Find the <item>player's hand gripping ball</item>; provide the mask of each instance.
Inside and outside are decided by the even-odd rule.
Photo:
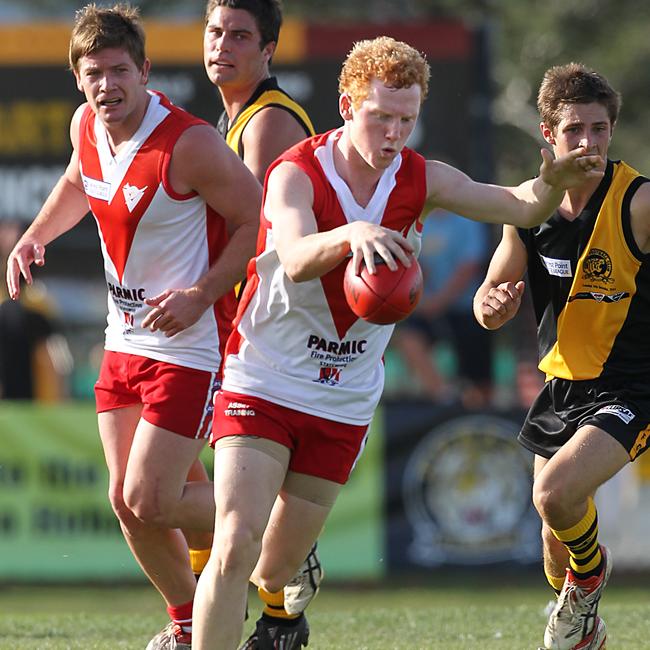
[[[423,285],[423,278],[420,266],[415,256],[411,258],[411,267],[406,267],[396,258],[397,271],[391,271],[382,258],[376,255],[376,273],[372,276],[362,262],[360,275],[356,276],[352,259],[348,262],[344,277],[344,290],[347,302],[354,314],[367,321],[376,324],[393,324],[406,318],[415,308],[421,296]]]

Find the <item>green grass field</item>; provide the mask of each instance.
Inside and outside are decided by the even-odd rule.
[[[328,585],[310,607],[309,616],[312,631],[309,650],[480,650],[535,650],[540,644],[545,624],[543,610],[550,593],[539,582],[516,585],[509,579],[506,584],[488,585],[485,580],[462,584],[451,577],[427,587],[397,587],[392,590],[383,587],[354,589]],[[150,588],[136,586],[125,588],[13,587],[0,588],[0,650],[111,650],[124,649],[143,650],[150,637],[166,622],[161,600]],[[612,583],[608,588],[600,610],[608,625],[608,650],[650,650],[649,590]],[[259,608],[256,596],[251,596],[251,616],[245,631],[252,627]]]

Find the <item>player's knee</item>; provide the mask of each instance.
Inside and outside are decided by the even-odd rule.
[[[137,537],[140,528],[142,524],[128,507],[123,497],[121,485],[119,488],[109,490],[109,499],[114,513],[119,521],[124,534],[131,537]]]
[[[563,481],[551,480],[539,477],[535,482],[533,488],[533,502],[539,514],[544,520],[562,514],[566,507],[566,492]]]
[[[262,541],[262,531],[258,531],[244,522],[239,522],[235,524],[220,526],[220,532],[214,534],[213,552],[221,574],[243,574],[248,578],[252,572],[261,551]]]
[[[108,495],[110,504],[115,514],[120,521],[128,520],[129,516],[132,516],[124,500],[123,496],[122,485],[110,485]]]
[[[535,507],[542,518],[544,518],[544,513],[546,512],[550,497],[550,494],[546,486],[538,478],[533,485],[532,499]]]
[[[304,560],[304,556],[300,558],[285,554],[276,556],[270,561],[260,562],[256,570],[256,584],[269,592],[276,592],[282,589],[299,571]]]
[[[165,511],[164,507],[157,495],[146,490],[134,489],[130,489],[127,485],[124,490],[123,498],[127,508],[138,521],[148,526],[167,527],[165,519]]]
[[[289,581],[294,576],[284,571],[281,570],[267,574],[261,574],[256,580],[257,585],[267,591],[273,593],[280,591]]]

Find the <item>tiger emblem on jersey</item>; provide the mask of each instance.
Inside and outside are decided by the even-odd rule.
[[[587,255],[582,266],[584,280],[606,283],[611,283],[615,280],[611,279],[612,265],[611,259],[607,252],[596,248],[592,248]]]

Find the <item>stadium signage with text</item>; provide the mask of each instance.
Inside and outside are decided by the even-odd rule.
[[[0,582],[39,581],[104,581],[144,579],[123,538],[108,499],[108,476],[97,430],[96,417],[91,402],[47,407],[1,401],[0,426],[4,451],[0,453]],[[380,576],[385,567],[382,563],[381,444],[382,437],[380,428],[375,427],[362,462],[355,471],[339,500],[320,543],[321,554],[331,578],[367,578]],[[211,465],[212,451],[206,448],[203,455],[207,465]]]
[[[407,40],[427,54],[437,86],[445,88],[445,101],[429,101],[425,103],[417,131],[409,143],[424,153],[452,160],[468,171],[469,135],[473,118],[471,94],[474,80],[474,32],[459,22],[442,20],[428,23],[379,25],[370,24],[320,25],[287,19],[274,60],[274,72],[288,92],[304,105],[318,132],[338,127],[341,122],[336,99],[340,64],[355,41],[383,34]],[[70,153],[69,120],[83,99],[67,66],[67,48],[70,24],[0,25],[0,86],[4,89],[0,107],[0,217],[30,221],[67,163]],[[215,123],[221,110],[218,92],[210,83],[203,68],[201,50],[203,22],[180,23],[146,22],[148,54],[152,61],[149,87],[166,93],[174,102],[211,123]],[[73,260],[76,250],[65,250],[64,258]],[[56,169],[58,174],[44,174],[45,169]]]
[[[61,100],[39,101],[23,100],[0,104],[0,156],[13,157],[69,156],[70,151],[69,126],[71,116],[76,106],[73,102]]]
[[[64,165],[45,166],[38,164],[30,166],[25,165],[7,166],[0,165],[0,218],[29,221],[35,217],[52,188],[64,171]]]

